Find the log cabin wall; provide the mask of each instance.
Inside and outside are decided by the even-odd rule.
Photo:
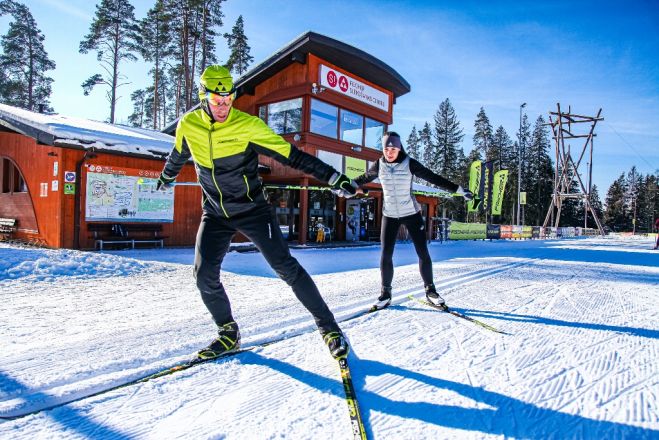
[[[62,212],[60,208],[62,189],[59,185],[60,163],[60,148],[48,146],[38,145],[33,138],[14,133],[0,132],[0,155],[3,164],[1,168],[3,188],[0,194],[0,217],[17,219],[17,230],[13,237],[29,241],[36,241],[51,247],[61,247],[61,228]],[[23,191],[6,190],[8,174],[20,172],[20,178],[24,180],[25,186]],[[58,182],[53,191],[53,181]],[[55,162],[59,169],[55,170]]]
[[[64,194],[65,172],[75,172],[85,153],[83,149],[43,145],[37,144],[34,138],[15,133],[0,132],[0,158],[2,162],[0,169],[0,183],[8,179],[8,169],[12,167],[20,172],[26,191],[0,192],[0,217],[17,219],[15,238],[33,242],[53,248],[73,248],[75,241],[75,213],[76,199],[75,194]],[[198,186],[180,186],[175,189],[173,223],[163,223],[162,235],[169,237],[165,240],[166,246],[190,246],[194,244],[197,230],[201,216],[201,192]],[[102,165],[155,171],[160,173],[165,161],[157,158],[145,158],[94,151],[92,157],[86,157],[85,165]],[[79,244],[80,249],[92,249],[95,243],[90,237],[85,219],[86,169],[83,165],[75,191],[80,191]],[[177,181],[196,181],[196,173],[192,165],[185,165]]]

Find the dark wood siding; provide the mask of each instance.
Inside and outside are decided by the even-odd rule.
[[[60,222],[61,218],[60,203],[61,188],[55,192],[51,191],[52,180],[57,180],[53,175],[53,163],[58,160],[57,156],[48,156],[48,153],[57,154],[58,148],[38,146],[34,139],[19,134],[0,132],[0,156],[9,159],[22,175],[27,187],[27,192],[17,193],[0,193],[0,216],[4,218],[13,218],[18,219],[16,237],[28,240],[38,239],[51,247],[60,247]],[[48,185],[46,197],[41,197],[41,183]]]
[[[50,247],[73,248],[74,242],[76,196],[64,194],[64,172],[69,171],[76,171],[77,164],[83,157],[85,151],[78,149],[39,145],[30,137],[12,133],[0,133],[0,155],[11,160],[21,172],[27,185],[28,192],[24,193],[4,194],[0,193],[0,218],[15,218],[19,221],[16,237],[28,240],[36,240]],[[201,216],[201,191],[199,187],[191,186],[180,186],[175,189],[174,214],[174,223],[163,223],[163,235],[169,237],[164,243],[168,246],[193,246]],[[165,160],[134,157],[125,155],[95,152],[96,157],[86,159],[85,164],[104,165],[119,167],[161,171]],[[84,169],[79,177],[81,184],[76,190],[81,191],[80,204],[80,249],[93,249],[94,243],[89,235],[84,217],[86,184]],[[192,165],[186,165],[179,176],[178,181],[196,181],[196,173]],[[41,197],[41,183],[46,183],[48,186],[47,197]],[[52,191],[52,180],[58,180],[58,191]],[[57,175],[54,176],[54,162],[58,163]]]

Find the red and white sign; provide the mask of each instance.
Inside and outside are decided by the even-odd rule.
[[[385,112],[389,112],[389,95],[377,89],[329,67],[321,64],[320,67],[320,85],[377,108]]]

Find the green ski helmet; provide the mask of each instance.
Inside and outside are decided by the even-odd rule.
[[[205,99],[205,96],[207,92],[215,93],[224,96],[234,93],[235,91],[233,79],[229,70],[221,65],[210,65],[205,69],[200,78],[199,89],[199,98],[202,103]]]

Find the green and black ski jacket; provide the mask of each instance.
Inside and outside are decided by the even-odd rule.
[[[184,115],[180,120],[177,127],[174,147],[168,157],[163,171],[164,177],[173,178],[177,176],[185,163],[192,157],[202,191],[202,206],[205,212],[220,217],[229,218],[268,202],[258,172],[258,155],[263,154],[273,158],[283,164],[305,172],[327,183],[336,170],[315,157],[296,148],[274,132],[259,118],[232,108],[226,121],[220,123],[216,122],[202,109],[198,109]]]

